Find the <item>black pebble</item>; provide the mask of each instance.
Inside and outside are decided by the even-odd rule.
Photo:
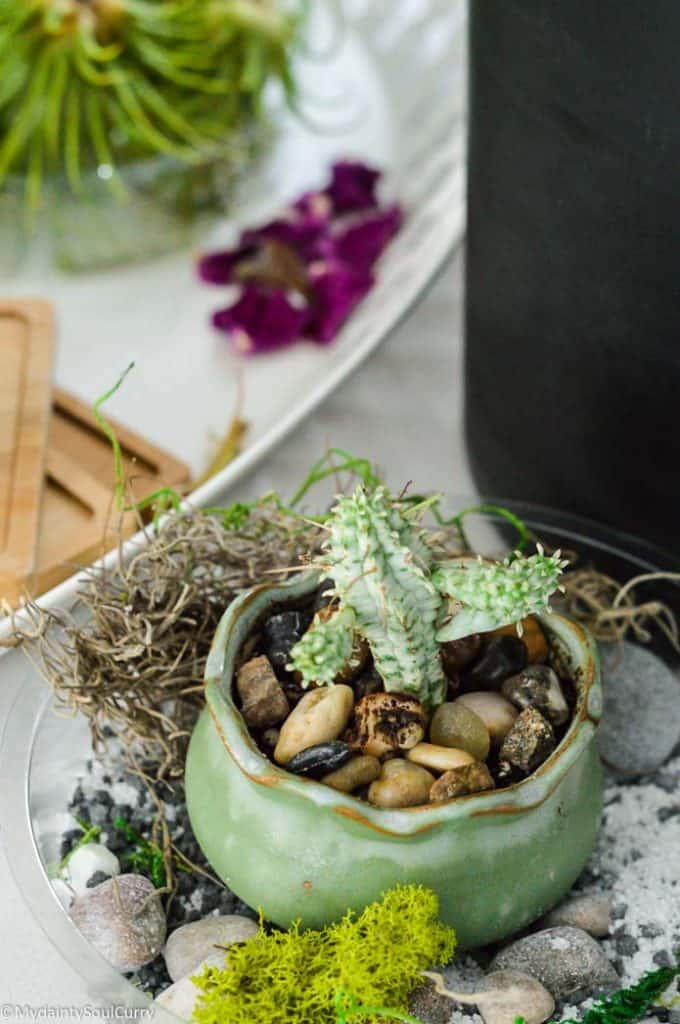
[[[498,689],[505,679],[520,672],[526,667],[528,660],[528,654],[526,646],[519,637],[508,634],[492,638],[488,643],[481,657],[467,675],[467,680],[473,683],[477,688],[486,689]]]
[[[356,702],[368,695],[383,691],[384,689],[383,681],[373,666],[360,674],[352,683]]]
[[[352,749],[342,741],[332,741],[315,745],[298,752],[286,765],[286,770],[295,774],[318,778],[337,769],[347,762],[352,756]]]
[[[298,611],[285,611],[271,617],[265,622],[262,630],[263,638],[263,650],[275,670],[284,671],[290,660],[290,651],[306,631],[310,620],[308,615]]]

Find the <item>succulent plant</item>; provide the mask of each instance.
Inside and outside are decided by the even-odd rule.
[[[394,498],[383,485],[371,489],[360,487],[351,495],[339,497],[326,524],[329,531],[323,554],[314,566],[333,581],[337,613],[323,621],[318,617],[292,650],[290,667],[301,674],[303,685],[332,683],[349,660],[354,632],[366,639],[387,691],[414,694],[426,707],[434,707],[445,700],[447,683],[440,659],[439,642],[521,621],[526,615],[547,609],[549,598],[557,586],[564,563],[557,552],[548,558],[541,549],[529,558],[518,555],[499,564],[472,559],[437,562],[419,522],[428,502],[416,505]]]
[[[30,205],[38,206],[45,174],[64,174],[75,194],[82,190],[83,169],[94,166],[115,189],[122,162],[164,153],[189,164],[232,145],[241,153],[245,143],[243,134],[261,114],[264,87],[272,79],[279,79],[291,99],[294,91],[291,55],[305,2],[287,6],[278,0],[0,0],[0,186],[9,173],[22,176]]]

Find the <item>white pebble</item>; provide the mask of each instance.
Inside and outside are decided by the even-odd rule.
[[[100,843],[87,843],[74,851],[67,861],[66,870],[66,879],[76,894],[80,895],[87,891],[87,883],[95,873],[102,872],[109,876],[113,877],[120,874],[120,864],[116,855]]]

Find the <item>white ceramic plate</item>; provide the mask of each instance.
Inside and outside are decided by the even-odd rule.
[[[196,475],[207,465],[217,439],[225,434],[241,388],[249,429],[243,454],[193,494],[195,503],[214,502],[308,414],[376,348],[420,296],[464,231],[464,179],[466,0],[342,0],[346,27],[336,52],[329,59],[302,59],[300,72],[307,113],[322,129],[314,130],[295,117],[286,116],[274,151],[242,190],[233,219],[216,224],[201,241],[203,249],[231,243],[240,227],[267,220],[290,198],[324,180],[331,161],[341,155],[363,158],[384,169],[384,197],[402,202],[407,221],[380,264],[378,285],[355,313],[333,345],[324,348],[305,342],[279,353],[247,361],[235,355],[209,325],[210,312],[224,303],[224,293],[196,281],[191,252],[183,251],[146,264],[91,275],[67,276],[50,269],[38,254],[15,280],[1,286],[10,295],[42,295],[54,301],[58,315],[57,383],[90,402],[111,385],[131,360],[137,367],[107,406],[109,413],[188,463]],[[70,600],[75,591],[75,576],[44,598],[50,606]],[[313,29],[320,37],[329,34],[322,17]]]

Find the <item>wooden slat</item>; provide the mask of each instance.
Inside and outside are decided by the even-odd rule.
[[[47,464],[47,480],[44,494],[36,573],[35,594],[43,592],[93,561],[116,543],[120,526],[124,535],[132,534],[139,522],[131,513],[122,518],[113,503],[115,480],[114,461],[110,443],[101,431],[88,404],[59,389],[55,389]],[[107,415],[121,446],[126,474],[131,479],[135,500],[139,501],[162,487],[180,488],[190,479],[187,467],[168,453],[111,419]]]
[[[51,400],[51,379],[54,321],[51,305],[41,300],[0,301],[0,595],[14,605],[29,585],[34,574]]]

